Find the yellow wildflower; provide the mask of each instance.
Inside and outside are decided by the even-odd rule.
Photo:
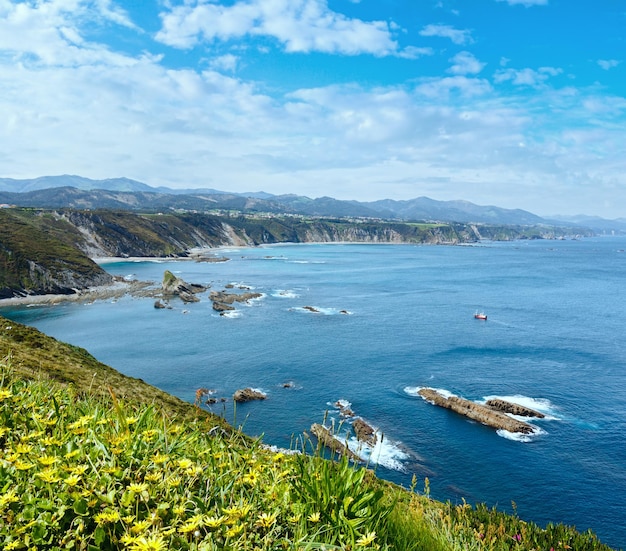
[[[190,459],[186,458],[182,458],[177,461],[178,466],[182,469],[187,469],[193,465],[193,463]]]
[[[23,547],[23,545],[21,541],[17,540],[13,540],[5,545],[4,549],[6,550],[4,551],[12,551],[19,548]]]
[[[151,472],[146,474],[144,478],[146,480],[150,482],[157,482],[161,480],[162,479],[162,475],[160,472],[156,471],[157,472]]]
[[[356,543],[358,546],[367,547],[373,543],[376,538],[376,533],[374,532],[369,532],[358,539]]]
[[[225,523],[227,519],[225,516],[222,515],[218,517],[214,516],[205,516],[204,521],[205,526],[211,529],[218,528]]]
[[[17,461],[15,464],[15,468],[19,470],[28,470],[36,466],[32,463],[21,461]]]
[[[4,436],[5,434],[9,432],[9,429],[6,427],[0,427],[0,437]]]
[[[76,475],[69,475],[65,480],[65,482],[68,486],[73,487],[77,486],[80,482],[81,480],[80,476]]]
[[[57,457],[55,456],[49,455],[45,455],[38,458],[38,462],[43,465],[46,466],[50,466],[58,462],[59,461]]]
[[[24,455],[29,453],[33,450],[33,446],[29,444],[18,443],[15,448],[15,452],[18,454]]]
[[[134,424],[138,421],[138,417],[126,417],[126,423],[129,425]]]
[[[80,453],[80,449],[75,449],[71,451],[70,451],[65,454],[65,458],[69,460],[79,455]],[[86,466],[85,469],[86,471]]]
[[[119,512],[115,510],[108,509],[104,511],[95,515],[94,518],[97,524],[101,525],[110,523],[114,523],[122,519],[121,518]]]
[[[137,521],[131,526],[130,531],[135,534],[140,534],[146,532],[146,530],[150,527],[152,523],[148,520],[144,519],[145,520]]]
[[[277,517],[277,513],[271,513],[273,514],[266,513],[262,513],[259,517],[255,524],[259,527],[266,529],[270,528],[276,521]]]
[[[130,547],[131,551],[166,551],[168,547],[164,539],[159,535],[152,535],[148,536],[143,536],[135,539],[132,543]]]
[[[314,523],[316,523],[320,521],[320,512],[315,512],[311,514],[306,518],[311,522]]]
[[[149,488],[148,484],[142,483],[132,483],[128,486],[128,490],[132,493],[137,494],[141,494],[145,492],[148,492]]]
[[[19,501],[19,499],[16,495],[14,490],[11,489],[11,490],[0,496],[0,511],[4,509],[8,504]]]
[[[77,475],[79,476],[84,474],[88,469],[88,466],[84,465],[78,465],[71,468],[71,470],[72,474]]]
[[[62,445],[60,444],[64,443],[59,439],[57,437],[51,436],[47,436],[41,439],[41,443],[46,446]]]
[[[239,534],[243,531],[244,527],[244,525],[240,524],[241,525],[233,526],[227,530],[226,535],[228,537],[233,537]]]
[[[158,453],[152,457],[152,462],[158,465],[158,464],[162,464],[170,460],[169,455]]]
[[[0,389],[0,402],[4,400],[12,397],[13,395],[11,391],[7,389]]]
[[[179,532],[185,534],[189,533],[194,532],[204,524],[204,519],[202,514],[198,514],[191,517],[179,528]]]

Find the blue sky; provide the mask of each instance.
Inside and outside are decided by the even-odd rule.
[[[362,200],[403,199],[426,196],[439,200],[461,199],[484,205],[526,209],[541,215],[582,213],[610,218],[626,217],[626,1],[620,0],[117,0],[0,0],[0,177],[23,178],[72,173],[96,179],[125,176],[156,186],[284,193]]]

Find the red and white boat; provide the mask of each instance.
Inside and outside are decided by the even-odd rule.
[[[477,312],[474,314],[474,318],[476,319],[483,320],[487,320],[487,316],[485,313],[481,312]]]

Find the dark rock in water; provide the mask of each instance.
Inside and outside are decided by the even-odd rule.
[[[319,313],[320,311],[314,307],[310,306],[304,306],[303,309],[310,311],[314,313]]]
[[[513,403],[500,399],[491,399],[486,402],[486,405],[492,409],[515,415],[529,417],[542,418],[546,417],[543,413],[521,405]]]
[[[319,424],[316,423],[311,426],[311,431],[321,444],[332,451],[341,455],[346,455],[353,460],[360,461],[360,458],[355,454],[346,446],[333,437],[331,430]]]
[[[162,285],[162,291],[165,296],[178,296],[185,302],[198,302],[199,298],[195,295],[206,290],[205,286],[194,284],[190,284],[166,270],[164,274]]]
[[[166,307],[166,305],[160,300],[156,300],[154,304],[154,308],[157,309],[165,309]]]
[[[359,441],[364,442],[372,446],[375,446],[377,442],[377,438],[374,429],[369,425],[361,418],[357,418],[353,424],[353,428],[355,432],[356,436]]]
[[[255,390],[251,388],[246,388],[238,390],[234,393],[233,398],[236,402],[246,402],[254,400],[266,400],[266,395],[259,391]]]
[[[209,296],[210,300],[215,303],[228,304],[232,304],[235,302],[249,302],[247,301],[257,298],[259,298],[263,295],[260,293],[251,292],[237,293],[228,293],[225,291],[212,291]]]
[[[455,396],[448,398],[442,395],[433,389],[427,388],[421,388],[418,393],[426,400],[436,405],[449,409],[485,425],[515,433],[533,434],[533,427],[526,423],[514,419],[502,412],[495,410],[483,405]]]
[[[354,413],[352,409],[346,404],[349,402],[345,402],[341,400],[338,400],[334,405],[338,408],[341,416],[344,417],[354,417]]]
[[[223,313],[226,311],[231,311],[236,309],[233,306],[219,302],[214,301],[212,306],[213,310],[217,311],[218,312]]]

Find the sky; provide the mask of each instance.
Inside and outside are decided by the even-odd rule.
[[[156,187],[216,189],[237,192],[259,191],[360,200],[429,198],[524,209],[543,216],[585,214],[611,218],[626,217],[626,0],[0,0],[0,177],[23,179],[49,175],[73,174],[95,179],[128,177]]]

